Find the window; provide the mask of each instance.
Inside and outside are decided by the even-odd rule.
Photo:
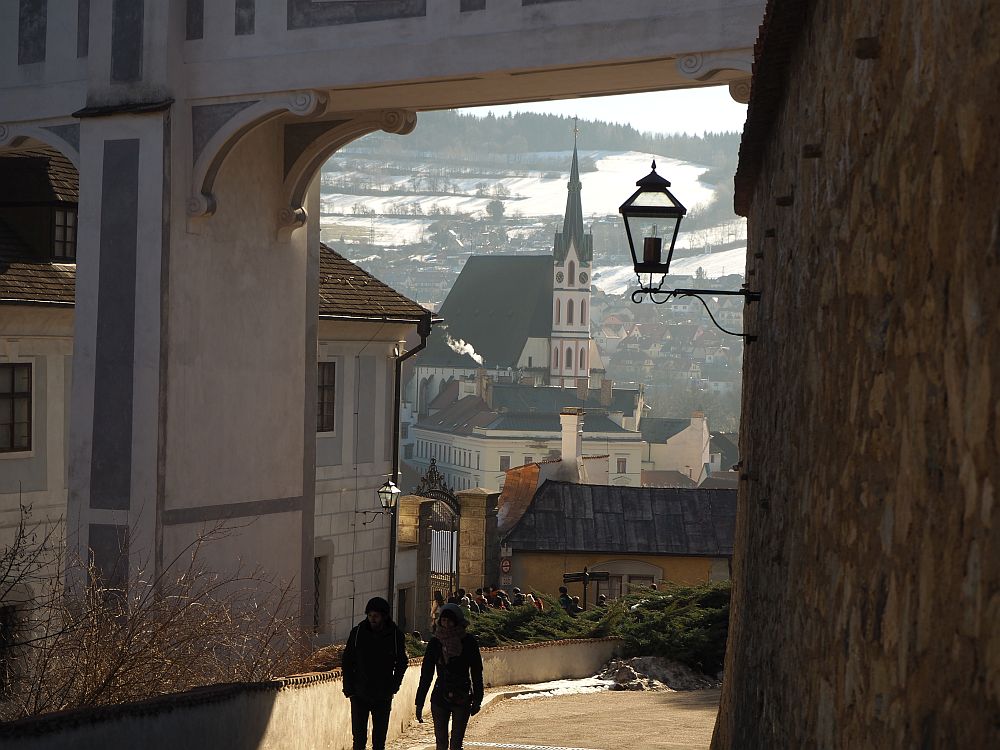
[[[559,366],[559,351],[557,348],[553,350],[553,369],[558,370]]]
[[[555,321],[558,325],[561,321],[561,300],[557,299],[556,302]]]
[[[404,447],[404,459],[413,459],[413,444],[405,444]]]
[[[53,258],[58,259],[75,261],[76,255],[76,224],[77,214],[75,210],[56,209],[53,213]]]
[[[608,581],[597,581],[597,595],[606,594],[607,598],[612,600],[620,598],[622,593],[622,575],[610,575]]]
[[[404,421],[405,422],[401,422],[400,429],[400,435],[401,439],[408,439],[409,423]]]
[[[319,362],[318,367],[317,432],[330,432],[335,431],[336,369],[336,362]]]
[[[510,456],[504,455],[500,455],[500,471],[507,471],[510,467]]]
[[[572,325],[574,322],[574,304],[573,300],[569,300],[567,304],[567,324]]]
[[[586,301],[581,301],[580,310],[580,324],[587,324],[587,308]]]
[[[575,286],[575,279],[576,271],[575,262],[571,261],[568,268],[568,278],[569,286]]]
[[[523,460],[523,465],[527,465],[533,463],[533,456],[531,455],[524,455]]]
[[[627,473],[627,458],[617,458],[616,462],[617,464],[617,473],[622,474]]]
[[[586,359],[585,350],[581,349],[579,353],[579,367],[581,371],[586,369]]]
[[[634,592],[643,588],[647,589],[652,587],[654,581],[652,576],[648,576],[630,575],[628,578],[629,591]]]
[[[568,346],[565,353],[564,366],[566,370],[571,370],[573,365],[574,360],[572,351]]]
[[[31,451],[31,422],[32,400],[31,385],[31,364],[0,364],[0,452]]]

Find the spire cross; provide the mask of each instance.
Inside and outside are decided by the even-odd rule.
[[[574,127],[573,131],[574,135],[574,145],[576,145],[577,137],[580,132],[578,126],[578,117],[574,116]]]

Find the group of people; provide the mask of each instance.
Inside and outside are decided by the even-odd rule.
[[[435,622],[442,607],[448,604],[454,604],[469,612],[477,614],[491,609],[504,610],[508,611],[521,606],[533,606],[540,611],[544,611],[544,604],[540,595],[536,596],[531,592],[524,592],[518,587],[512,588],[512,595],[508,595],[506,591],[493,586],[478,588],[471,596],[463,587],[449,594],[446,599],[442,591],[435,591],[431,605],[431,622]]]
[[[429,691],[437,750],[462,750],[468,720],[480,710],[484,693],[482,656],[475,637],[467,633],[468,621],[462,607],[454,603],[444,603],[437,612],[432,636],[425,651],[415,704],[417,721],[424,722],[423,709]],[[351,631],[342,659],[342,681],[344,695],[351,700],[353,750],[366,750],[369,718],[372,726],[372,750],[384,750],[393,696],[399,691],[408,663],[404,635],[392,620],[388,601],[376,596],[366,606],[366,618]]]

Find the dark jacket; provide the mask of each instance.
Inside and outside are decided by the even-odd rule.
[[[421,676],[416,698],[416,705],[423,707],[433,675],[436,669],[437,677],[431,697],[431,704],[475,706],[481,705],[484,691],[482,658],[477,640],[471,635],[466,635],[462,640],[462,652],[446,663],[443,657],[441,642],[435,637],[431,638],[426,649],[421,670]]]
[[[366,619],[351,630],[342,659],[342,673],[343,691],[348,697],[355,696],[372,701],[389,701],[400,687],[408,662],[403,632],[392,622],[387,622],[380,632],[375,632]]]

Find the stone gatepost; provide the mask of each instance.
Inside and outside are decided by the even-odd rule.
[[[476,588],[482,587],[487,583],[486,558],[487,524],[487,501],[490,495],[482,487],[457,492],[461,513],[459,531],[458,578],[459,586],[474,592]]]

